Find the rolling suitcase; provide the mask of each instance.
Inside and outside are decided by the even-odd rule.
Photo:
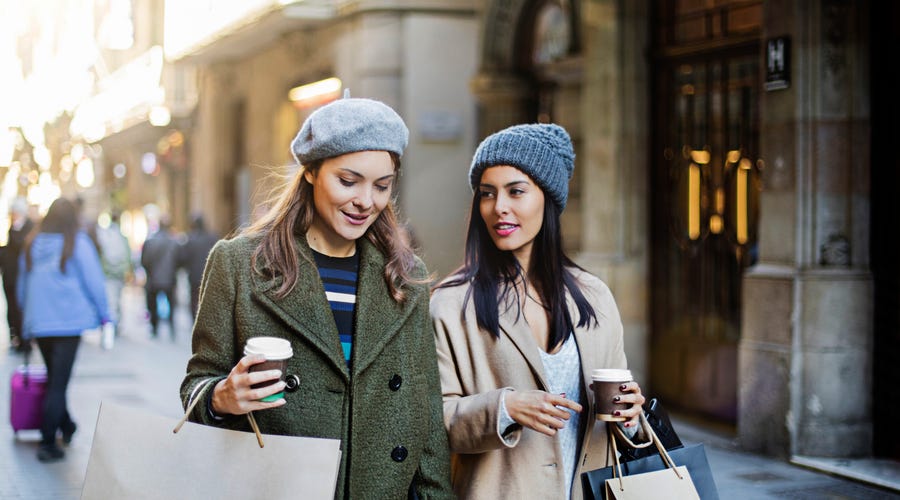
[[[41,365],[27,364],[27,358],[26,363],[17,367],[12,375],[11,382],[10,420],[14,431],[40,429],[42,421],[43,403],[46,392],[47,378],[46,366]]]

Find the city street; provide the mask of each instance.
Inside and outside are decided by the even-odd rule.
[[[9,376],[22,359],[21,355],[10,352],[4,321],[0,348],[0,371],[4,379],[0,391],[0,408],[5,420],[0,427],[0,499],[79,499],[91,447],[94,428],[100,402],[109,401],[172,418],[179,418],[182,413],[178,395],[178,389],[190,352],[190,316],[183,279],[178,295],[180,302],[175,309],[175,336],[173,341],[167,328],[161,328],[160,338],[151,338],[145,316],[144,297],[142,288],[130,286],[124,290],[122,334],[111,351],[101,349],[97,332],[86,334],[79,350],[69,391],[69,406],[79,427],[63,461],[49,464],[39,463],[35,456],[40,433],[25,430],[15,437],[8,422]],[[686,442],[704,442],[721,497],[725,499],[758,499],[781,498],[804,499],[869,499],[900,498],[887,490],[790,464],[784,461],[737,451],[729,438],[676,419],[675,426]]]

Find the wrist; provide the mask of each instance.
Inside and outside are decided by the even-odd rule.
[[[216,390],[218,387],[217,383],[209,392],[207,399],[207,410],[208,416],[214,420],[219,421],[224,420],[224,416],[221,415],[215,411],[214,406],[214,398]]]

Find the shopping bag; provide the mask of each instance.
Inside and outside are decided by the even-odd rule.
[[[340,440],[315,438],[265,435],[265,447],[260,447],[254,433],[226,430],[187,422],[177,434],[172,433],[177,421],[136,409],[104,402],[100,408],[81,496],[84,500],[117,498],[140,499],[236,498],[241,500],[290,498],[333,499],[341,456]]]
[[[670,490],[675,494],[678,487],[685,487],[685,482],[690,482],[695,492],[689,498],[699,498],[703,500],[718,500],[718,494],[703,444],[690,445],[680,448],[666,451],[646,419],[642,415],[642,425],[651,440],[646,444],[656,446],[656,454],[627,462],[618,463],[604,468],[582,473],[581,477],[585,500],[601,500],[605,498],[680,498],[668,495]],[[660,486],[655,475],[646,482],[654,488],[664,488],[647,497],[617,496],[607,497],[606,485],[608,481],[613,480],[613,486],[618,486],[617,474],[622,477],[624,483],[632,477],[642,478],[655,471],[667,473],[656,475],[663,478],[661,482],[672,482],[672,485]],[[687,481],[675,483],[671,477],[678,477],[666,463],[667,456],[679,474],[691,478]],[[621,432],[616,426],[610,425],[610,442],[614,449],[613,455],[617,455],[617,444],[611,432]],[[639,485],[632,485],[631,489],[626,486],[626,495],[630,495]],[[617,473],[617,465],[622,472]]]
[[[101,347],[105,350],[109,350],[113,348],[115,340],[115,325],[111,322],[107,322],[102,325],[101,330]]]
[[[658,498],[664,498],[668,500],[695,500],[699,498],[686,467],[680,466],[674,469],[668,468],[661,470],[606,480],[604,484],[606,499],[611,500],[644,500]]]
[[[675,449],[682,448],[683,444],[675,431],[667,412],[658,398],[652,398],[643,405],[643,409],[648,422],[656,435],[670,454]],[[623,463],[650,456],[656,456],[655,448],[649,447],[642,448],[633,446],[620,449],[621,454],[620,461]]]

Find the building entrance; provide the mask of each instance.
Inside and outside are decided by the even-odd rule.
[[[727,8],[683,12],[662,23],[655,64],[654,129],[651,162],[651,289],[650,378],[652,391],[674,408],[734,424],[737,417],[737,348],[740,337],[741,279],[744,269],[755,261],[760,165],[758,161],[760,67],[757,36],[753,35],[751,12],[729,16]],[[684,43],[692,25],[697,30],[710,29],[700,42]],[[729,38],[728,22],[743,18],[742,36]]]

